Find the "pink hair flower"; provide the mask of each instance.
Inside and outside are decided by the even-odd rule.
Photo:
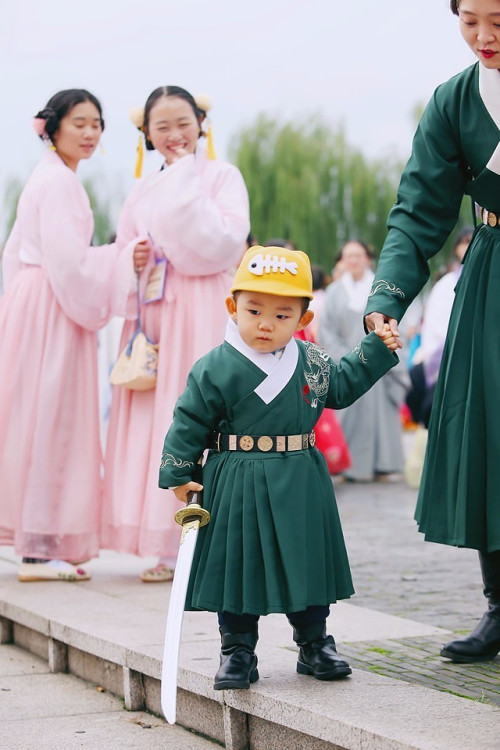
[[[46,121],[44,118],[36,117],[33,120],[33,129],[37,135],[43,138],[47,138],[46,127]]]

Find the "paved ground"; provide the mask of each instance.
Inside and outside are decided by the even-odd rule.
[[[332,610],[332,630],[353,667],[500,707],[500,659],[481,665],[454,665],[438,657],[442,639],[432,631],[425,634],[427,625],[466,634],[476,624],[485,609],[477,553],[424,542],[412,518],[417,493],[402,483],[339,484],[335,487],[357,594],[349,602],[348,612],[339,609],[339,628],[335,630],[335,606]],[[49,675],[47,664],[28,654],[27,673],[0,669],[0,746],[15,750],[110,747],[131,748],[209,748],[205,739],[175,727],[178,734],[149,714],[129,714],[122,710],[122,702],[69,675]],[[150,629],[148,643],[161,644],[169,586],[146,586],[140,583],[138,573],[146,563],[140,559],[106,553],[91,565],[95,576],[88,584],[18,584],[15,578],[17,559],[12,550],[1,548],[2,586],[8,601],[28,609],[31,604],[40,617],[59,615],[66,627],[75,627],[71,609],[88,606],[88,632],[96,636],[94,605],[99,605],[103,622],[98,635],[112,644],[117,625],[107,611],[132,612],[130,627],[134,631],[135,614],[148,610]],[[203,615],[198,624],[185,617],[184,636],[189,639],[205,628]],[[53,726],[65,744],[50,744],[47,727]],[[0,661],[17,653],[13,646],[0,646]],[[262,628],[269,627],[280,643],[277,624],[263,621]],[[415,630],[401,630],[410,621],[424,624]],[[285,641],[291,649],[289,628],[284,621]],[[85,634],[82,613],[74,616]],[[387,614],[406,619],[391,624]],[[273,654],[262,654],[262,669]],[[283,680],[278,681],[283,691],[291,686]],[[263,632],[261,650],[265,650],[266,638]],[[53,597],[47,610],[46,596]],[[120,644],[127,633],[120,632]],[[58,697],[61,684],[63,699]],[[121,731],[124,739],[117,743]],[[24,709],[29,704],[30,716]]]
[[[207,739],[176,726],[169,726],[164,721],[144,712],[125,712],[121,700],[70,674],[51,674],[45,661],[13,645],[0,645],[0,747],[4,750],[92,750],[110,748],[125,750],[212,750],[219,746]]]
[[[370,484],[339,484],[335,487],[353,574],[356,596],[350,600],[353,604],[411,619],[464,634],[470,631],[481,617],[486,607],[482,592],[482,584],[476,551],[454,548],[426,542],[417,531],[413,516],[417,492],[408,488],[404,482]],[[500,705],[500,658],[485,665],[455,665],[438,657],[442,640],[429,636],[390,641],[354,643],[343,641],[342,648],[353,666],[492,704]]]

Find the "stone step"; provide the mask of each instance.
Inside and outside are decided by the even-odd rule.
[[[258,750],[306,748],[310,750],[466,750],[497,750],[500,725],[500,708],[384,676],[366,669],[355,669],[350,679],[326,683],[296,674],[296,650],[286,618],[276,614],[261,619],[258,651],[261,679],[247,691],[213,691],[213,676],[218,666],[219,639],[214,613],[185,613],[179,665],[178,724],[209,736],[231,750]],[[137,579],[144,562],[127,556],[108,553],[92,563],[93,579],[84,583],[19,583],[16,579],[16,558],[8,553],[0,562],[0,642],[12,642],[46,659],[52,671],[69,671],[123,698],[126,708],[161,714],[160,697],[161,658],[170,584],[144,585]],[[407,619],[392,616],[346,603],[333,606],[329,624],[342,653],[342,641],[374,642],[395,638],[449,637],[449,632]]]

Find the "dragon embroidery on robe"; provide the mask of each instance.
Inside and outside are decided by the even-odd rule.
[[[308,369],[303,372],[308,386],[304,386],[304,397],[312,408],[317,408],[319,399],[328,393],[330,378],[330,361],[328,356],[325,351],[315,344],[305,341]],[[312,396],[310,400],[305,395]]]

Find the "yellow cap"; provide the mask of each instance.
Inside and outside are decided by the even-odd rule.
[[[231,289],[231,293],[238,291],[252,291],[273,294],[281,296],[313,298],[312,289],[312,276],[309,258],[305,253],[280,247],[270,247],[252,246],[246,252],[235,275]]]

